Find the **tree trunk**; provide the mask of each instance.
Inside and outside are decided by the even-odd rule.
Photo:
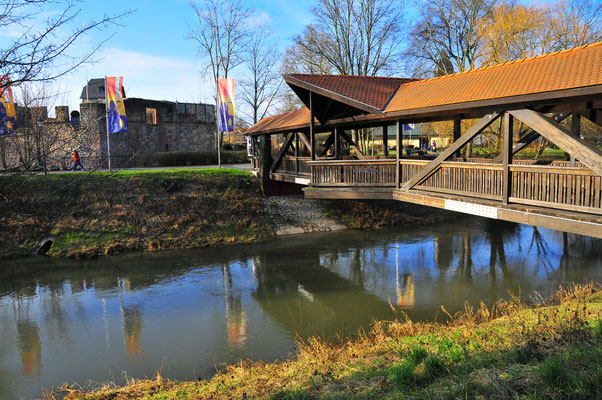
[[[270,168],[272,163],[271,150],[271,135],[263,135],[260,140],[260,169],[261,185],[262,193],[266,196],[266,189],[270,179]]]

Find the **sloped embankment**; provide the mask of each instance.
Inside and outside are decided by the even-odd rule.
[[[0,258],[30,255],[42,239],[52,236],[55,240],[48,255],[63,257],[94,257],[99,255],[127,251],[212,246],[225,243],[254,241],[273,237],[272,219],[263,211],[263,202],[257,181],[247,172],[235,170],[200,169],[186,170],[121,172],[109,175],[103,173],[32,176],[0,177]]]

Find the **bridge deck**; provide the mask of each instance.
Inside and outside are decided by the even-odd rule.
[[[396,160],[344,161],[310,161],[311,181],[304,191],[307,198],[338,199],[391,199],[488,217],[535,225],[598,237],[602,237],[602,177],[583,166],[571,167],[562,161],[555,161],[548,165],[537,165],[531,160],[516,160],[517,164],[510,165],[511,179],[508,202],[503,202],[503,166],[482,160],[475,162],[444,161],[426,180],[410,190],[396,187],[396,173],[400,174],[401,187],[426,165],[428,160],[399,160],[399,168],[396,172]]]

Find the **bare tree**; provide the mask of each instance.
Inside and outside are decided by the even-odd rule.
[[[249,27],[248,20],[255,11],[245,6],[243,0],[204,0],[202,1],[191,1],[190,5],[194,11],[197,18],[197,24],[189,29],[189,38],[196,42],[199,56],[207,61],[207,70],[211,70],[212,78],[215,83],[220,78],[228,78],[228,73],[244,62],[244,53],[249,41]]]
[[[477,62],[480,39],[479,25],[484,17],[490,12],[492,5],[492,0],[423,0],[417,3],[420,15],[417,21],[411,29],[409,45],[405,53],[407,59],[416,77],[426,77],[436,75],[443,75],[475,68]]]
[[[335,72],[334,67],[322,53],[320,49],[321,45],[327,41],[326,34],[318,31],[314,25],[307,25],[302,34],[296,37],[293,45],[286,49],[281,66],[281,73],[286,74],[331,74]]]
[[[7,0],[0,3],[0,29],[5,30],[9,29],[18,34],[6,45],[0,49],[0,71],[11,79],[8,83],[4,82],[2,86],[17,86],[21,83],[28,82],[48,82],[63,76],[90,60],[107,39],[103,41],[85,55],[80,57],[74,57],[69,54],[69,50],[81,36],[92,30],[106,27],[111,24],[115,24],[130,11],[115,15],[105,15],[82,26],[75,23],[80,12],[75,1],[67,1],[59,10],[55,17],[50,17],[44,21],[40,21],[42,13],[48,11],[59,3],[51,0]]]
[[[265,116],[278,95],[282,80],[279,76],[277,67],[280,60],[280,54],[277,47],[277,42],[271,39],[273,34],[269,27],[262,25],[254,27],[247,50],[244,63],[248,70],[249,76],[241,81],[241,96],[244,102],[250,106],[251,110],[251,117],[254,125]]]
[[[557,50],[580,46],[602,40],[602,2],[598,0],[561,0],[553,6],[555,19],[555,41],[557,45]]]
[[[217,113],[219,109],[217,95],[217,83],[219,78],[228,78],[228,74],[235,68],[243,63],[246,49],[249,42],[249,18],[253,15],[254,10],[245,6],[243,0],[203,0],[201,1],[191,1],[190,5],[197,16],[197,25],[189,28],[189,38],[196,42],[199,56],[208,62],[205,71],[210,70],[215,84],[214,96]],[[216,129],[216,147],[218,151],[218,160],[222,139],[221,135]]]
[[[399,34],[402,29],[402,3],[385,0],[319,0],[317,5],[312,11],[316,22],[306,27],[303,33],[294,38],[294,52],[306,58],[298,61],[306,64],[306,68],[311,70],[324,69],[345,75],[361,75],[372,76],[383,72],[392,73],[398,66]],[[327,68],[322,66],[325,60]]]

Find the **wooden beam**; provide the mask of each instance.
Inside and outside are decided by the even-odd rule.
[[[299,136],[298,132],[296,132],[294,133],[295,137],[295,172],[297,176],[299,172],[299,159],[298,161],[299,155]]]
[[[590,121],[601,127],[602,127],[602,110],[594,108],[592,108],[586,112],[580,113],[581,115]]]
[[[402,148],[401,150],[402,136],[402,132],[403,126],[401,120],[397,120],[396,123],[396,167],[395,171],[396,175],[396,189],[400,188],[401,182],[400,183],[401,178],[400,169],[401,168],[400,163],[400,159]]]
[[[309,152],[311,157],[311,145],[307,137],[304,132],[299,132],[299,137]]]
[[[310,115],[310,124],[309,128],[310,142],[310,148],[311,160],[314,161],[316,157],[315,150],[315,139],[314,112],[313,95],[311,91],[310,91],[309,95]]]
[[[334,153],[335,159],[339,159],[340,157],[340,137],[339,133],[340,129],[339,127],[335,127],[334,130]]]
[[[531,131],[518,140],[513,146],[512,150],[512,154],[515,154],[527,146],[531,143],[536,140],[541,136],[537,131],[531,130]],[[572,113],[568,112],[561,113],[557,113],[552,117],[556,122],[560,122],[567,118]],[[501,163],[503,160],[503,153],[492,159],[492,163]]]
[[[286,138],[276,158],[273,162],[270,168],[270,172],[274,172],[282,160],[282,158],[288,149],[288,148],[292,143],[294,138],[294,134],[293,133],[289,133]]]
[[[501,113],[494,112],[486,115],[474,124],[469,131],[462,135],[460,139],[455,142],[444,151],[434,160],[428,164],[416,174],[404,185],[402,189],[407,190],[411,189],[423,180],[427,178],[434,170],[440,166],[442,162],[447,160],[450,156],[458,151],[483,130],[496,120],[501,114]]]
[[[385,157],[389,155],[388,138],[388,125],[384,124],[382,127],[383,133],[382,132],[383,149],[383,153]]]
[[[355,142],[343,131],[342,132],[341,130],[340,135],[345,141],[347,141],[351,148],[356,152],[359,159],[361,160],[365,160],[366,158],[361,151]]]
[[[503,178],[502,187],[502,201],[504,204],[508,204],[508,200],[511,194],[511,175],[509,170],[509,166],[512,162],[513,148],[512,144],[513,132],[513,116],[507,113],[504,115],[503,134],[503,159],[502,180]]]
[[[520,120],[538,132],[543,136],[570,154],[573,154],[583,163],[598,174],[602,176],[602,152],[579,137],[575,135],[553,120],[534,111],[526,109],[510,111],[512,115]]]
[[[454,142],[455,142],[460,139],[461,135],[461,119],[455,119],[454,121],[453,134],[453,138]],[[454,157],[460,157],[460,151],[459,151],[454,154]]]

